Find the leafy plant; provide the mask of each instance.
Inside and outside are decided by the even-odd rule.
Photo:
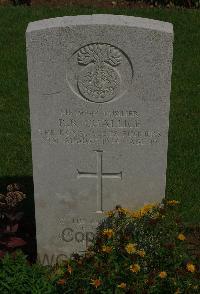
[[[0,194],[0,257],[4,256],[6,252],[11,252],[17,248],[25,245],[27,243],[23,239],[17,236],[19,226],[19,222],[23,215],[23,213],[20,209],[23,201],[27,196],[22,192],[19,184],[15,183],[7,186],[7,190],[6,194]]]
[[[88,294],[99,293],[118,294],[122,293],[147,294],[172,294],[189,293],[187,294],[199,293],[200,281],[200,277],[198,261],[195,256],[191,256],[187,246],[187,231],[183,225],[178,214],[178,208],[179,202],[175,200],[165,200],[160,204],[148,204],[136,211],[117,206],[114,210],[106,212],[107,217],[98,227],[95,239],[84,255],[75,254],[69,259],[52,267],[45,267],[37,263],[31,266],[27,261],[25,256],[19,250],[11,254],[6,253],[0,262],[0,293],[9,294],[13,294],[68,293],[84,293]]]
[[[173,293],[198,293],[200,285],[200,276],[198,272],[198,265],[195,259],[187,252],[185,230],[178,215],[178,201],[172,200],[170,201],[164,201],[160,204],[148,204],[136,211],[119,207],[107,213],[108,217],[102,223],[98,229],[96,238],[91,246],[83,256],[75,255],[69,260],[63,263],[60,268],[55,270],[54,278],[57,277],[57,289],[58,293],[149,293],[164,293],[168,294]]]
[[[26,261],[26,256],[19,251],[16,251],[15,254],[6,254],[0,262],[0,293],[7,294],[26,294],[30,293],[35,294],[56,294],[55,288],[49,280],[48,275],[50,275],[50,270],[48,267],[44,267],[38,264],[31,265]]]

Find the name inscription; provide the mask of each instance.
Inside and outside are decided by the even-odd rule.
[[[65,109],[60,115],[57,120],[57,126],[54,128],[39,129],[42,140],[50,144],[77,144],[90,145],[122,144],[139,145],[137,146],[146,145],[151,145],[159,142],[160,133],[158,130],[144,129],[138,112],[132,109],[128,109],[122,110],[116,109],[109,111],[104,111],[100,110],[92,111],[77,109],[73,110],[69,109]]]

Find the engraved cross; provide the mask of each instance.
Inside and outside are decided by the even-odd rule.
[[[97,154],[97,172],[95,173],[83,172],[79,172],[81,171],[77,170],[78,172],[77,178],[96,178],[97,180],[97,213],[102,213],[103,211],[102,204],[102,197],[103,179],[109,178],[110,179],[121,179],[122,181],[122,172],[116,173],[103,173],[102,168],[102,163],[103,151],[101,150],[97,150],[95,151]]]

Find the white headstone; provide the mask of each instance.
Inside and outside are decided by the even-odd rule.
[[[42,263],[55,262],[72,253],[84,251],[92,238],[94,230],[102,216],[102,211],[113,209],[117,205],[134,209],[148,203],[159,201],[165,196],[170,95],[172,63],[173,37],[173,29],[170,23],[147,19],[116,15],[92,15],[88,16],[69,16],[30,23],[27,30],[27,48],[32,150],[38,254]]]

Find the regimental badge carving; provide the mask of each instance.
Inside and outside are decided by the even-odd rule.
[[[131,83],[133,76],[133,72],[132,65],[129,59],[122,50],[112,45],[103,43],[93,43],[84,46],[76,51],[73,55],[69,63],[70,67],[68,71],[69,74],[67,78],[73,91],[87,101],[98,103],[103,103],[111,101],[118,97],[122,96],[127,91],[128,87]]]
[[[120,51],[112,46],[105,44],[92,44],[84,47],[79,51],[77,59],[79,64],[86,66],[80,73],[78,77],[78,88],[83,97],[91,101],[99,103],[105,102],[109,101],[115,97],[119,91],[121,80],[120,75],[116,68],[122,61],[122,59]]]

